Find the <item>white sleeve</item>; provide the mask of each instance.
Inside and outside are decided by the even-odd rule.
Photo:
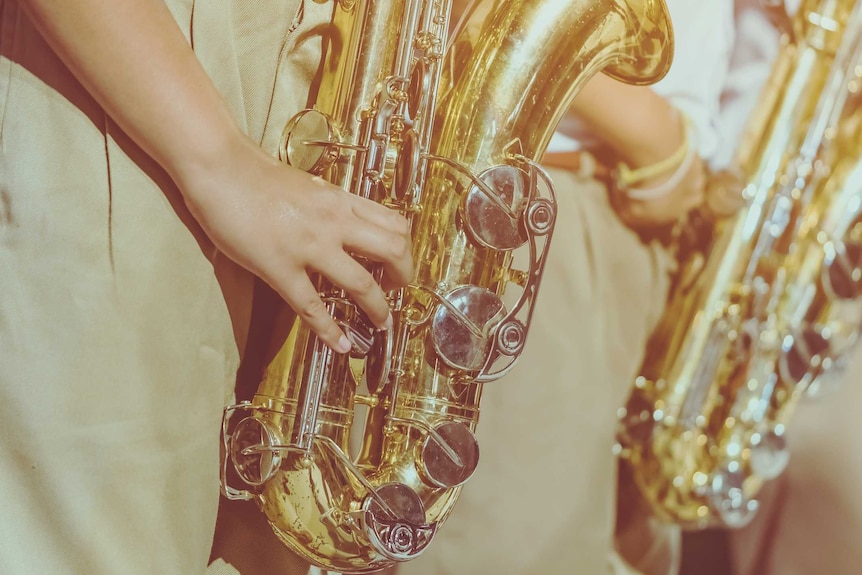
[[[697,145],[700,156],[709,161],[718,153],[720,139],[719,130],[720,97],[727,74],[734,40],[734,8],[732,0],[666,0],[674,28],[674,58],[668,74],[659,82],[653,86],[654,91],[663,96],[689,117],[697,135]]]
[[[737,38],[731,60],[731,65],[721,98],[720,123],[720,148],[712,163],[714,168],[725,168],[733,161],[740,140],[759,99],[764,85],[769,76],[779,48],[779,32],[770,21],[757,0],[737,0],[736,22]],[[794,9],[793,0],[787,3],[791,14]]]
[[[674,55],[670,70],[662,80],[652,86],[654,91],[667,99],[690,118],[697,137],[697,148],[700,156],[708,161],[719,151],[719,106],[721,91],[727,75],[734,38],[734,11],[733,0],[665,0],[671,17],[674,35]],[[549,146],[549,151],[564,151],[574,149],[595,140],[576,118],[564,118]]]

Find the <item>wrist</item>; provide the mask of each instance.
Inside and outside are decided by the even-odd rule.
[[[693,133],[690,121],[684,115],[676,114],[682,118],[682,130],[681,143],[669,153],[651,163],[633,166],[621,160],[616,167],[616,176],[621,187],[641,186],[662,180],[679,171],[694,152]]]
[[[196,189],[198,183],[216,178],[240,156],[247,153],[250,147],[257,147],[232,121],[210,125],[186,139],[187,145],[175,147],[172,154],[161,163],[185,195]]]
[[[682,144],[667,157],[655,163],[632,170],[625,164],[621,162],[613,172],[614,187],[630,198],[640,200],[651,200],[664,196],[671,192],[683,181],[694,164],[697,157],[697,151],[693,127],[687,118],[683,117],[684,138]]]
[[[678,151],[685,142],[687,137],[687,127],[684,114],[675,108],[669,106],[663,99],[658,108],[651,110],[645,110],[653,119],[652,126],[647,126],[645,121],[638,123],[639,129],[625,132],[626,139],[615,146],[621,160],[631,168],[636,169],[656,164],[668,158]]]

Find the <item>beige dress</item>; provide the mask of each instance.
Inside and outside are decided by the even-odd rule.
[[[616,428],[616,411],[623,403],[642,358],[646,340],[664,305],[668,281],[665,253],[656,246],[646,245],[622,224],[610,206],[604,186],[591,179],[578,179],[573,173],[552,170],[559,203],[558,220],[525,350],[514,370],[501,380],[487,385],[483,393],[479,426],[480,464],[473,478],[467,483],[453,512],[427,551],[416,560],[399,566],[398,575],[601,575],[615,572],[612,562],[616,485],[616,461],[612,452]]]
[[[218,449],[221,411],[232,386],[248,326],[252,280],[216,251],[193,222],[178,193],[164,173],[123,134],[50,51],[15,0],[0,0],[0,574],[186,575],[203,573],[210,550],[218,500]],[[271,151],[287,118],[305,105],[309,83],[316,69],[318,46],[302,34],[315,21],[309,18],[288,38],[299,1],[169,0],[170,9],[243,127]]]

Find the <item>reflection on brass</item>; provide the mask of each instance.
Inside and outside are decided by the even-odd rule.
[[[785,35],[779,56],[737,154],[737,167],[714,182],[725,189],[716,192],[708,209],[694,215],[691,228],[679,238],[679,273],[671,291],[666,314],[650,342],[640,376],[623,411],[619,438],[625,459],[642,494],[659,516],[689,527],[741,526],[752,518],[763,482],[779,475],[788,461],[785,430],[800,398],[826,385],[840,367],[862,324],[862,246],[854,234],[862,219],[862,109],[859,92],[862,57],[862,3],[845,0],[805,0],[791,23],[794,33]],[[733,190],[734,177],[741,183]]]
[[[361,347],[347,357],[332,353],[299,321],[292,319],[273,335],[276,351],[252,401],[226,409],[223,490],[228,497],[255,500],[284,544],[317,566],[342,573],[370,573],[422,553],[456,502],[461,487],[478,464],[479,450],[475,437],[482,386],[509,371],[523,348],[556,216],[556,203],[548,176],[537,164],[560,118],[584,83],[601,69],[629,83],[653,83],[666,73],[673,52],[669,19],[662,0],[490,0],[473,4],[455,35],[448,39],[449,0],[334,1],[331,24],[322,33],[324,59],[314,109],[288,124],[282,143],[282,159],[319,171],[323,178],[353,193],[399,210],[411,223],[415,275],[410,285],[389,295],[395,324],[385,336],[370,333],[362,315],[344,293],[322,279],[317,285],[332,314]],[[364,427],[351,434],[356,406],[365,414]],[[355,456],[348,443],[352,435],[361,444]]]

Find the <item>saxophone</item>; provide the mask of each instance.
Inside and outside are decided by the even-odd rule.
[[[627,82],[647,83],[659,79],[669,67],[673,32],[662,0],[499,0],[469,9],[447,52],[450,0],[336,0],[324,39],[322,74],[314,106],[295,116],[285,128],[280,153],[282,160],[312,172],[352,192],[399,210],[410,221],[416,275],[407,287],[390,293],[393,327],[376,331],[343,292],[320,278],[316,287],[354,346],[350,355],[333,354],[285,306],[273,335],[273,355],[253,400],[226,408],[223,426],[222,490],[227,498],[254,500],[283,544],[322,569],[348,573],[372,572],[421,554],[451,511],[461,488],[476,468],[479,454],[475,434],[483,385],[509,372],[523,348],[557,211],[550,180],[536,164],[571,99],[589,77],[602,69]]]
[[[794,18],[784,17],[791,27],[737,154],[743,205],[737,213],[721,218],[701,212],[694,232],[684,236],[678,252],[679,270],[672,287],[666,312],[648,344],[645,360],[622,414],[619,440],[624,467],[657,516],[693,529],[717,525],[739,527],[747,523],[758,508],[757,495],[765,482],[778,476],[787,464],[786,428],[798,402],[835,374],[862,328],[862,187],[860,183],[860,75],[862,71],[862,4],[851,0],[805,0]]]

